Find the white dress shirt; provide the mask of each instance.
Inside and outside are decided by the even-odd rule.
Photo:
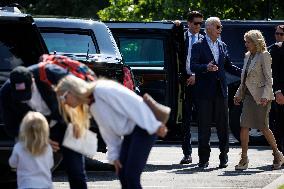
[[[216,64],[218,64],[219,56],[219,46],[218,41],[219,43],[218,39],[219,40],[218,38],[214,43],[210,38],[210,37],[206,35],[206,39],[209,46],[214,57]]]
[[[188,32],[188,52],[186,62],[186,71],[188,75],[190,75],[195,74],[191,71],[190,66],[190,60],[191,56],[192,44],[191,46],[192,42],[191,44],[192,39],[192,35],[188,30],[187,34]],[[192,43],[196,43],[194,42],[198,41],[199,33],[194,34],[195,36],[195,41]]]
[[[45,188],[52,189],[53,187],[51,175],[51,169],[54,163],[53,160],[53,154],[51,146],[49,145],[44,153],[38,156],[34,156],[25,149],[24,145],[20,142],[15,144],[11,157],[9,158],[9,162],[10,166],[17,169],[17,179],[18,189],[31,188]]]
[[[27,102],[27,103],[33,110],[41,113],[46,116],[50,115],[51,113],[51,112],[44,100],[42,98],[40,92],[39,92],[37,87],[35,83],[36,82],[33,82],[32,87],[32,96],[30,100],[28,101]],[[53,102],[56,103],[58,102]]]
[[[134,129],[136,125],[145,130],[150,134],[154,134],[161,125],[161,122],[157,121],[154,115],[148,106],[144,102],[142,98],[130,90],[118,83],[110,80],[98,80],[95,88],[93,93],[95,101],[90,107],[90,111],[97,123],[101,134],[108,147],[108,151],[107,155],[108,159],[111,163],[115,160],[119,159],[119,155],[121,147],[123,136],[131,134]]]

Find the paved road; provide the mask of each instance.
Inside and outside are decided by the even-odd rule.
[[[273,159],[271,150],[267,147],[251,147],[249,150],[249,156],[250,162],[249,169],[245,171],[235,171],[234,166],[239,160],[240,149],[238,146],[230,148],[229,157],[229,166],[224,169],[218,169],[219,162],[218,158],[219,152],[217,146],[213,146],[211,155],[209,168],[202,170],[197,167],[198,159],[196,146],[194,146],[193,153],[193,163],[189,165],[178,165],[179,161],[182,156],[180,145],[155,145],[151,152],[145,172],[142,175],[142,182],[143,188],[152,189],[162,188],[165,189],[181,189],[185,188],[200,189],[218,189],[255,188],[262,188],[276,179],[284,173],[284,169],[271,171],[271,164]],[[89,171],[88,174],[89,178],[88,183],[89,188],[102,189],[116,189],[121,187],[118,180],[114,173],[110,171]],[[62,172],[56,172],[54,179],[54,184],[56,189],[62,189],[69,188],[66,178]],[[105,154],[99,153],[98,152],[97,159],[106,163]]]

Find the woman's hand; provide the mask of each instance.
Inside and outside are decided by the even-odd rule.
[[[166,135],[168,131],[167,126],[166,128],[165,124],[162,124],[158,129],[156,132],[157,136],[164,138]]]
[[[77,126],[79,125],[73,124],[73,136],[77,139],[81,137],[82,133],[79,127]]]
[[[236,105],[240,105],[241,99],[240,97],[234,97],[234,104]]]
[[[265,98],[261,98],[260,100],[260,104],[263,106],[266,106],[268,102],[269,101]]]
[[[115,160],[113,163],[115,168],[115,172],[117,176],[119,174],[119,170],[123,167],[122,166],[120,162],[120,160]]]

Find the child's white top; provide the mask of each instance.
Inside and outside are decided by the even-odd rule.
[[[38,156],[34,156],[25,149],[23,143],[19,142],[15,144],[11,157],[9,158],[9,162],[10,166],[17,169],[17,181],[18,187],[19,189],[26,188],[49,188],[49,189],[53,188],[53,186],[51,176],[51,169],[54,163],[53,158],[53,154],[52,149],[50,145],[48,145],[47,150],[43,154]]]
[[[101,134],[108,147],[108,160],[111,162],[118,159],[122,141],[122,136],[131,134],[134,129],[135,125],[137,125],[143,129],[144,129],[150,134],[154,134],[162,123],[157,120],[152,112],[146,103],[144,103],[143,99],[135,93],[118,83],[110,80],[98,80],[95,88],[93,93],[95,101],[90,107],[90,111],[97,123]]]

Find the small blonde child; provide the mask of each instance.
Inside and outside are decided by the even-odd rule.
[[[17,169],[17,183],[19,189],[30,188],[44,188],[49,189],[53,188],[51,176],[51,169],[53,165],[53,154],[52,149],[49,143],[49,128],[48,123],[46,119],[41,113],[37,112],[28,112],[23,119],[21,125],[20,124],[19,141],[15,145],[11,156],[9,159],[10,166]]]

